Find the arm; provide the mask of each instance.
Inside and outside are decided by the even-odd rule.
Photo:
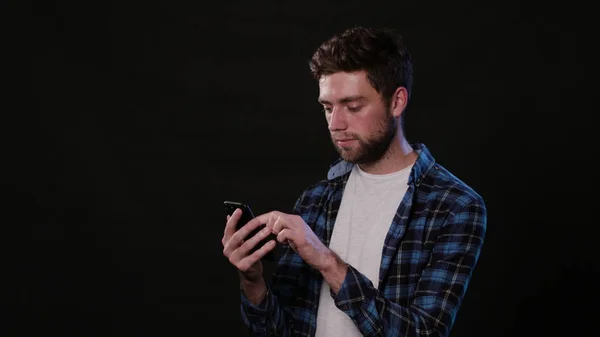
[[[271,283],[264,282],[262,278],[262,285],[251,286],[247,286],[242,283],[240,288],[241,302],[241,313],[243,322],[247,325],[251,336],[267,336],[273,334],[277,336],[290,336],[293,325],[293,319],[291,315],[285,307],[286,299],[293,298],[298,289],[299,280],[299,276],[303,271],[306,266],[300,256],[297,255],[289,245],[284,245]],[[292,212],[299,215],[299,209],[304,193],[296,202]]]
[[[295,254],[289,247],[285,247],[272,283],[264,283],[264,292],[261,296],[262,300],[257,304],[253,303],[251,294],[246,295],[242,286],[240,291],[241,295],[241,313],[243,322],[247,325],[251,336],[290,336],[293,325],[292,316],[285,307],[285,299],[290,298],[295,294],[300,272],[294,271],[298,267],[295,263],[291,263],[296,261]]]
[[[348,315],[354,322],[364,336],[447,336],[454,321],[458,309],[464,295],[481,250],[486,229],[486,209],[482,203],[473,203],[455,212],[451,219],[440,230],[432,252],[430,263],[423,271],[415,291],[415,297],[409,305],[403,305],[388,300],[374,288],[370,280],[353,267],[336,260],[329,269],[338,271],[323,273],[325,278],[330,278],[333,298],[337,307]],[[340,280],[340,275],[345,275],[338,289],[336,285]],[[343,273],[345,267],[347,273]]]

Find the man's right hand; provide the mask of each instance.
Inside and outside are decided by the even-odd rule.
[[[272,232],[266,227],[255,235],[247,239],[247,235],[262,224],[256,219],[245,224],[238,230],[236,231],[237,224],[241,216],[241,210],[237,209],[231,216],[227,216],[227,220],[222,241],[224,247],[223,253],[238,270],[240,274],[242,286],[247,297],[253,302],[260,302],[266,291],[266,287],[263,276],[263,268],[260,259],[275,247],[275,242],[273,239],[250,255],[249,252],[261,241]]]

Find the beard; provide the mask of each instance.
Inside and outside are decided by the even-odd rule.
[[[382,121],[374,133],[365,138],[353,133],[344,134],[344,138],[349,138],[357,140],[357,146],[341,147],[336,144],[332,137],[333,144],[343,160],[355,164],[369,164],[379,161],[387,152],[397,131],[398,126],[390,111]]]

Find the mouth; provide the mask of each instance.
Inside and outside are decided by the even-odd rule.
[[[354,139],[336,139],[335,142],[338,145],[342,147],[345,146],[349,145],[352,142],[356,140]]]

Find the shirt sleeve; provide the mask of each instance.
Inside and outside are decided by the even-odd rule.
[[[406,306],[383,297],[369,279],[352,266],[348,266],[348,271],[341,287],[337,294],[331,293],[337,307],[350,317],[364,336],[448,336],[481,250],[486,230],[487,213],[484,203],[480,201],[461,207],[440,230],[432,251],[430,263],[423,271],[415,291],[415,298]]]

